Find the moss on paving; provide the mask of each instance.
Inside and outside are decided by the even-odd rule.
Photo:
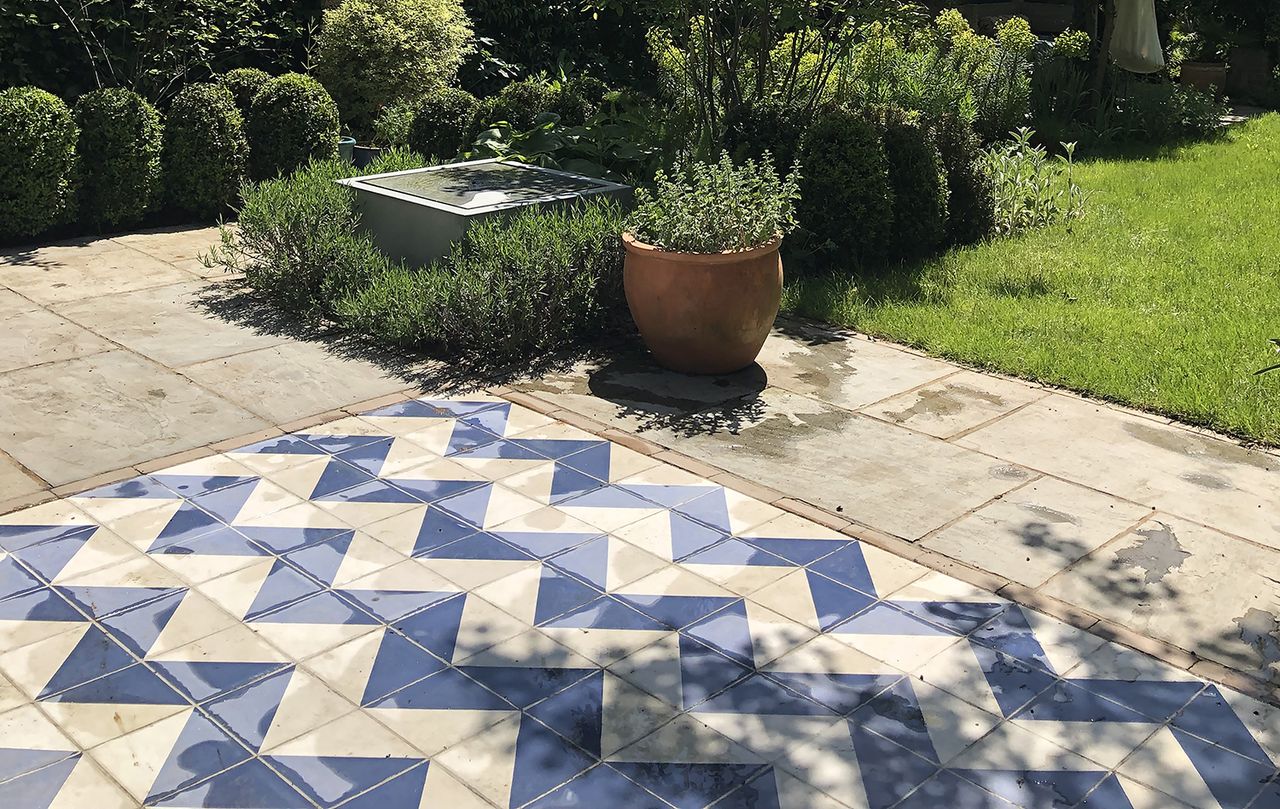
[[[924,263],[876,274],[802,278],[788,285],[783,307],[790,311],[917,346],[932,353],[1163,413],[1270,444],[1280,446],[1280,372],[1258,377],[1253,372],[1277,360],[1267,341],[1280,335],[1280,115],[1272,114],[1233,129],[1222,140],[1144,154],[1130,154],[1087,162],[1078,168],[1078,182],[1092,195],[1086,216],[1071,227],[1060,226],[955,251]]]

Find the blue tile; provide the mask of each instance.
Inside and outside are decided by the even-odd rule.
[[[836,551],[826,555],[809,565],[809,569],[817,572],[837,582],[873,596],[878,595],[860,546],[857,542],[849,542]]]
[[[1077,809],[1134,809],[1120,782],[1116,776],[1109,774],[1103,780],[1086,798],[1077,805]]]
[[[155,552],[175,543],[187,543],[216,530],[223,530],[228,528],[227,524],[190,502],[186,502],[177,510],[159,533],[147,552]]]
[[[559,571],[567,573],[603,592],[607,584],[607,574],[610,542],[618,542],[605,535],[578,545],[547,560],[548,565]]]
[[[439,509],[466,524],[472,526],[471,532],[478,531],[484,526],[493,484],[485,485],[439,501],[433,505],[433,509]]]
[[[418,611],[391,624],[392,629],[402,634],[434,655],[446,661],[453,659],[458,631],[465,604],[466,595],[452,594],[452,596],[441,599],[426,609]]]
[[[479,530],[476,526],[466,522],[453,515],[441,510],[436,506],[432,506],[427,511],[417,535],[412,556],[418,556],[474,534]]]
[[[234,556],[259,557],[270,555],[269,551],[263,547],[250,541],[245,535],[234,529],[226,526],[187,542],[174,542],[155,552],[160,554],[187,555]]]
[[[457,494],[477,488],[486,484],[481,481],[459,480],[435,480],[413,479],[396,477],[389,479],[396,487],[408,493],[419,502],[433,503]]]
[[[315,444],[310,443],[295,435],[286,435],[267,439],[249,444],[232,451],[238,453],[269,454],[288,454],[317,455],[326,454],[324,450]]]
[[[610,478],[613,444],[606,441],[601,441],[570,455],[562,456],[559,460],[558,467],[589,476],[597,481],[597,486],[601,482],[608,482]]]
[[[726,500],[723,489],[711,491],[679,505],[673,511],[727,533],[731,533],[731,527]]]
[[[157,474],[152,476],[154,481],[170,491],[162,493],[158,490],[146,496],[172,499],[175,494],[190,498],[222,489],[246,481],[256,480],[258,476],[204,475],[175,475]]]
[[[859,613],[849,620],[834,627],[829,631],[839,634],[930,636],[956,635],[956,633],[919,619],[884,602],[880,602],[870,608]]]
[[[374,625],[380,623],[379,619],[332,591],[322,591],[273,612],[260,616],[257,620],[274,623],[324,624],[329,625]]]
[[[447,668],[447,664],[399,634],[387,632],[383,637],[361,699],[361,705],[368,705],[418,680]]]
[[[429,770],[429,763],[425,762],[343,804],[341,809],[398,809],[405,806],[414,809],[420,806],[425,785],[425,780]]]
[[[354,435],[345,436],[339,435],[318,435],[301,433],[296,436],[327,453],[335,454],[377,442],[387,440],[384,436]]]
[[[573,498],[569,498],[558,505],[563,508],[580,508],[643,509],[655,509],[654,503],[620,485],[608,485],[593,490]]]
[[[322,497],[312,497],[312,501],[320,501],[346,503],[410,504],[415,505],[422,504],[422,500],[399,487],[380,479],[375,479]]]
[[[72,767],[79,755],[70,749],[64,751],[36,749],[0,747],[0,782],[47,767],[52,764],[69,759]],[[17,739],[5,739],[6,744],[21,741]],[[12,804],[17,807],[25,804]]]
[[[43,589],[45,583],[19,564],[15,557],[10,556],[0,560],[0,601],[27,594]]]
[[[198,494],[188,499],[201,509],[225,523],[230,524],[234,521],[246,502],[252,497],[258,486],[259,479],[251,478],[239,483],[209,492]]]
[[[100,619],[102,625],[112,637],[138,656],[144,656],[151,648],[185,597],[186,590],[169,591],[160,597]]]
[[[853,542],[849,540],[753,537],[739,537],[742,541],[785,559],[797,565],[806,566],[838,551]]]
[[[601,596],[595,600],[562,614],[541,625],[550,627],[573,628],[658,630],[668,630],[667,625],[633,609],[611,596]]]
[[[522,549],[533,557],[546,560],[570,549],[576,548],[596,539],[605,537],[598,533],[502,532],[494,531],[493,534],[508,543]]]
[[[1243,757],[1184,732],[1174,728],[1173,734],[1220,805],[1224,809],[1244,809],[1264,788],[1276,773],[1276,765],[1265,764]]]
[[[695,707],[696,712],[756,714],[765,715],[795,715],[836,717],[836,713],[824,705],[787,689],[778,681],[762,674],[756,673],[731,685],[723,691]]]
[[[600,669],[558,668],[511,666],[464,666],[458,668],[465,674],[493,691],[517,708],[526,709],[558,693],[594,673],[597,681]]]
[[[822,631],[828,631],[848,619],[866,610],[876,603],[874,598],[858,590],[846,586],[811,571],[805,571],[816,615]]]
[[[349,600],[384,623],[397,624],[403,619],[434,605],[457,598],[461,594],[451,591],[404,591],[344,589],[339,591],[343,598]]]
[[[203,779],[249,760],[251,756],[250,752],[205,715],[197,711],[192,713],[151,786],[150,797],[156,798],[187,789]],[[206,806],[236,806],[232,803],[205,803]],[[182,806],[198,806],[203,804],[186,803]],[[264,804],[243,804],[255,808]]]
[[[1172,724],[1178,728],[1215,743],[1243,756],[1265,763],[1270,761],[1269,757],[1226,700],[1217,686],[1211,684],[1185,707],[1173,720]]]
[[[249,527],[241,526],[236,529],[258,545],[274,554],[283,554],[349,533],[350,529],[340,528],[301,528],[279,527]]]
[[[687,710],[694,707],[737,682],[752,675],[751,669],[720,654],[683,634],[679,639],[682,697],[682,707]]]
[[[305,795],[326,809],[368,790],[422,763],[421,758],[324,757],[290,756],[263,756],[264,760],[280,772]],[[415,796],[409,793],[415,802],[401,805],[416,808],[421,798],[422,785],[418,784]],[[400,805],[383,805],[387,809],[400,809]]]
[[[1043,669],[976,644],[972,644],[971,648],[1004,715],[1009,716],[1059,681]]]
[[[80,493],[75,497],[94,499],[104,498],[121,499],[174,499],[177,490],[167,486],[154,476],[142,475],[116,483],[102,486]],[[207,479],[203,476],[167,476],[176,481],[180,478],[185,479],[189,482]],[[233,482],[240,478],[230,477]]]
[[[1042,720],[1066,722],[1113,722],[1146,723],[1148,718],[1137,712],[1104,698],[1069,681],[1058,681],[1015,714],[1012,718],[1028,720]]]
[[[774,769],[768,768],[741,787],[728,794],[714,805],[716,809],[782,809]]]
[[[958,634],[967,634],[995,619],[1010,606],[1007,602],[994,601],[988,602],[912,601],[893,600],[893,606],[922,620],[942,627]]]
[[[7,558],[4,563],[7,568],[13,571],[13,575],[23,574],[29,579],[32,573],[45,583],[53,582],[71,559],[75,556],[94,535],[96,531],[74,532],[42,541],[27,547]],[[17,595],[17,591],[6,595]],[[17,565],[20,558],[21,566]]]
[[[147,804],[159,807],[179,807],[186,809],[193,807],[207,807],[214,809],[315,809],[310,802],[259,760],[254,759],[219,774],[203,782],[186,788],[171,796]]]
[[[684,628],[682,634],[695,638],[732,659],[748,666],[754,666],[754,650],[745,603],[740,601],[726,609],[714,613]]]
[[[780,682],[790,689],[829,708],[836,713],[842,715],[851,713],[898,682],[900,678],[896,675],[874,674],[851,674],[816,672],[790,672],[768,671],[767,676]]]
[[[394,439],[387,437],[383,437],[363,443],[359,446],[337,452],[334,458],[374,476],[380,476],[381,470],[392,447]]]
[[[276,674],[271,675],[236,691],[226,694],[208,702],[203,709],[251,749],[257,751],[261,745],[292,677],[293,669],[289,668]]]
[[[503,407],[507,403],[490,401],[481,401],[416,399],[385,406],[360,414],[364,416],[438,419],[449,418],[456,419],[470,417],[482,412]]]
[[[68,538],[79,536],[86,538],[97,530],[97,526],[74,525],[70,526],[52,526],[0,525],[0,549],[15,554],[28,547],[51,540]]]
[[[535,609],[534,621],[537,626],[546,625],[568,612],[579,609],[600,599],[603,595],[601,590],[591,587],[579,580],[557,570],[548,565],[543,567],[541,574]]]
[[[277,560],[261,586],[253,603],[245,615],[245,621],[266,620],[269,613],[322,591],[321,586],[282,561]]]
[[[1058,674],[1036,637],[1021,608],[1014,606],[1003,611],[992,620],[975,630],[970,636],[973,641],[1038,667],[1053,674]]]
[[[871,743],[870,737],[862,734],[870,733],[883,738],[935,764],[940,763],[929,734],[925,718],[912,688],[910,678],[903,678],[888,689],[875,696],[848,716],[847,720],[854,736],[855,745]],[[876,744],[877,749],[888,749]]]
[[[579,670],[564,670],[572,672],[570,676],[577,676],[579,680],[566,689],[544,699],[528,710],[528,714],[544,724],[556,733],[593,757],[600,758],[603,715],[603,672],[598,670],[583,678],[587,672]],[[537,696],[531,692],[520,696],[527,698]],[[555,685],[554,680],[546,685]]]
[[[1077,804],[1109,774],[1103,771],[1006,771],[954,769],[954,773],[1019,806],[1050,809],[1066,809]]]
[[[511,406],[507,403],[503,403],[484,408],[453,414],[464,426],[475,427],[499,436],[505,434],[510,414]]]
[[[461,425],[453,433],[446,455],[450,457],[516,460],[547,461],[552,460],[533,449],[524,442],[501,438],[482,429]]]
[[[696,623],[723,610],[732,609],[743,603],[740,597],[646,595],[631,594],[614,594],[613,597],[672,629],[679,629]]]
[[[52,588],[45,587],[23,594],[0,600],[0,620],[17,620],[81,622],[87,620],[85,616],[74,608],[71,603]]]
[[[333,458],[327,465],[307,498],[313,500],[331,498],[337,494],[350,488],[377,481],[376,476],[355,466]]]
[[[683,563],[714,565],[756,566],[777,567],[795,567],[792,563],[775,555],[759,549],[736,538],[730,538],[696,552],[682,559]]]
[[[295,567],[311,576],[314,580],[326,586],[331,585],[335,576],[343,561],[354,537],[354,532],[345,532],[287,553],[281,557]]]
[[[858,761],[869,809],[887,809],[937,772],[937,765],[924,758],[850,720],[850,735]]]
[[[447,668],[371,704],[375,708],[475,710],[513,710],[511,705],[454,668]]]
[[[672,559],[679,562],[700,551],[725,541],[729,535],[723,531],[711,527],[674,512],[670,512],[668,516],[671,539]]]
[[[187,700],[142,663],[137,663],[62,692],[45,700],[49,702],[115,704],[188,705]]]
[[[948,771],[943,770],[923,784],[894,807],[898,809],[1014,809],[1014,805],[1003,799]]]
[[[67,780],[79,759],[79,754],[0,784],[0,806],[28,809],[48,809]],[[1,759],[4,751],[0,751]]]
[[[526,809],[594,809],[598,807],[625,807],[629,809],[670,809],[670,805],[640,787],[620,774],[608,764],[601,764],[576,776],[558,788],[527,805]]]
[[[531,557],[523,551],[502,541],[489,533],[476,533],[457,541],[417,555],[422,558],[457,559],[502,561],[531,561]]]
[[[37,698],[42,699],[134,664],[136,660],[121,645],[95,626],[90,626],[64,661],[54,673]]]
[[[158,672],[194,702],[200,703],[228,693],[287,666],[282,663],[226,662],[149,661],[147,665]]]
[[[75,586],[59,586],[54,587],[55,591],[92,617],[100,619],[142,606],[159,599],[171,599],[175,596],[180,596],[186,591],[172,588]]]
[[[714,485],[703,485],[699,484],[687,485],[641,484],[618,484],[618,486],[628,492],[658,505],[673,509],[694,499],[716,491],[720,488]]]
[[[516,745],[515,762],[510,801],[510,806],[520,806],[554,789],[598,763],[598,759],[590,757],[564,739],[537,722],[524,718],[521,723]]]
[[[1204,684],[1197,682],[1139,681],[1101,679],[1072,678],[1072,682],[1089,691],[1130,708],[1157,722],[1169,720],[1185,706],[1202,690]]]
[[[704,764],[611,762],[610,766],[679,809],[702,809],[731,792],[746,785],[764,768],[761,764]]]

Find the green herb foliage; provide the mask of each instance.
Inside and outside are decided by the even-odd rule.
[[[677,161],[671,173],[659,170],[651,187],[636,190],[636,207],[628,223],[629,230],[638,240],[665,250],[688,253],[715,253],[756,248],[791,232],[795,226],[795,203],[799,196],[800,169],[794,167],[785,178],[781,179],[768,154],[760,162],[750,159],[736,166],[726,151],[716,163]]]
[[[33,87],[18,87],[0,91],[0,138],[4,143],[0,156],[0,240],[7,241],[36,235],[55,225],[69,220],[75,208],[74,180],[76,144],[78,133],[72,114],[64,102],[47,92]]]
[[[136,224],[161,196],[161,165],[162,131],[160,115],[147,101],[134,92],[119,87],[88,92],[77,101],[73,112],[80,130],[77,148],[81,169],[79,214],[82,222],[97,228]]]

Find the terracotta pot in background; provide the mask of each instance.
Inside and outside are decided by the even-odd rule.
[[[1228,67],[1226,63],[1218,62],[1186,62],[1181,65],[1179,79],[1182,84],[1219,96],[1224,92],[1227,82]]]
[[[783,275],[779,249],[781,238],[751,250],[713,254],[694,254],[664,251],[623,234],[625,250],[624,286],[631,313],[646,345],[659,363],[678,372],[697,374],[721,374],[739,370],[753,363],[770,331],[779,310]]]

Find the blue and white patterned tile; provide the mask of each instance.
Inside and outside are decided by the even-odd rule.
[[[0,765],[0,804],[48,809],[137,807],[467,809],[604,805],[738,809],[978,809],[1096,807],[1103,809],[1277,809],[1280,713],[1265,705],[653,459],[491,396],[404,402],[0,517]]]

